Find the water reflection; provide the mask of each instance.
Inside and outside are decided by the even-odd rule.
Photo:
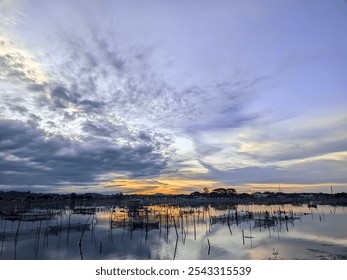
[[[139,206],[134,202],[126,207],[80,207],[57,209],[33,209],[24,213],[2,213],[0,221],[0,259],[7,259],[347,259],[347,214],[345,208],[326,206],[310,207],[286,205],[246,205],[211,207],[178,207],[166,205]]]

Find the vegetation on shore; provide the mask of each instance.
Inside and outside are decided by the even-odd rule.
[[[75,193],[64,194],[50,193],[33,193],[29,191],[24,192],[22,191],[0,191],[0,206],[11,205],[27,205],[31,206],[40,205],[60,205],[64,204],[91,205],[100,205],[104,204],[111,205],[126,205],[130,203],[145,204],[158,204],[162,203],[176,205],[193,205],[216,204],[299,204],[312,203],[324,205],[347,205],[347,193],[298,193],[268,192],[258,192],[250,194],[246,193],[237,193],[235,189],[218,188],[211,191],[204,189],[200,192],[194,192],[190,194],[154,194],[150,195],[136,194],[124,194],[120,193],[110,194],[88,193],[79,194]]]

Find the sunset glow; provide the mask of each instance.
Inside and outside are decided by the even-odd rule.
[[[204,188],[233,187],[240,193],[267,190],[297,191],[330,192],[330,185],[337,191],[347,191],[347,36],[347,4],[344,0],[322,1],[207,1],[77,1],[0,0],[0,189],[44,192],[157,193],[173,194],[200,191]]]

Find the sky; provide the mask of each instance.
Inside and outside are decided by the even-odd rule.
[[[279,190],[287,192],[316,191],[347,191],[347,2],[343,0],[240,1],[184,0],[173,1],[41,0],[0,0],[0,190],[29,190],[34,192],[164,193],[189,193],[203,188],[234,187],[239,192]]]

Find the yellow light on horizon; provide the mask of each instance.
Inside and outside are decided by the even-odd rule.
[[[116,180],[111,182],[104,183],[103,186],[106,187],[115,186],[119,191],[123,191],[127,193],[142,194],[154,194],[158,193],[167,194],[185,194],[190,193],[194,191],[201,191],[205,187],[212,188],[217,187],[221,184],[218,181],[208,180],[191,179],[179,178],[169,178],[147,179],[135,179],[121,178],[120,180]]]

